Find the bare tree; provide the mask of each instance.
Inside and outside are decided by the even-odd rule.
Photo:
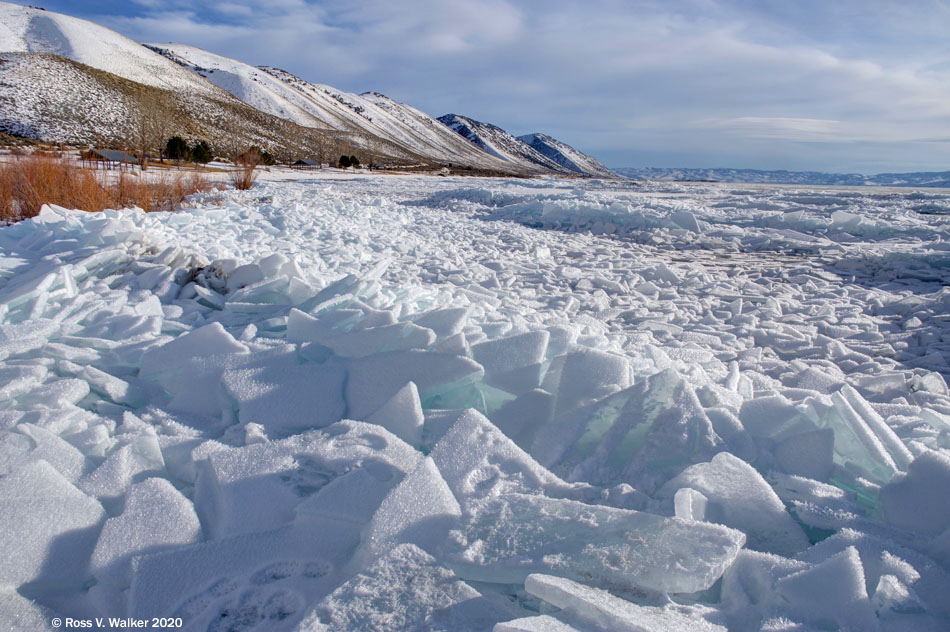
[[[139,115],[136,126],[134,144],[139,157],[139,164],[143,171],[147,169],[148,156],[151,151],[157,151],[160,157],[168,133],[174,121],[174,115],[157,93],[151,93],[143,96],[139,101]]]

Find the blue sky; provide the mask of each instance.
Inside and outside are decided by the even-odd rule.
[[[355,92],[375,90],[437,116],[451,111],[498,125],[517,135],[537,131],[552,135],[614,166],[732,167],[860,172],[949,170],[950,161],[950,0],[666,0],[627,1],[613,0],[416,0],[408,3],[383,0],[15,0],[95,21],[139,41],[187,43],[255,65],[277,66],[307,79]]]

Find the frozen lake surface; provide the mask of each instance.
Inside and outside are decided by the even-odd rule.
[[[191,210],[147,215],[134,209],[93,214],[48,207],[39,217],[0,230],[0,625],[43,630],[54,617],[174,617],[190,630],[822,630],[950,630],[950,289],[950,191],[740,185],[374,176],[259,183],[250,191],[199,194]]]

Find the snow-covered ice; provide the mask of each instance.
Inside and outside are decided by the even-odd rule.
[[[950,192],[697,184],[372,176],[259,183],[251,191],[199,194],[180,212],[107,211],[97,215],[47,206],[39,216],[0,231],[0,625],[23,630],[54,617],[180,617],[188,630],[821,630],[938,630],[950,628],[950,388],[950,222],[933,208],[950,207]]]

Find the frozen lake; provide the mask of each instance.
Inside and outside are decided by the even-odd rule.
[[[950,390],[950,191],[685,183],[318,175],[312,181],[260,182],[250,191],[199,194],[193,208],[170,214],[126,210],[91,214],[48,207],[39,217],[0,230],[0,624],[41,630],[54,617],[174,617],[190,630],[803,630],[817,629],[944,630],[950,628]]]

